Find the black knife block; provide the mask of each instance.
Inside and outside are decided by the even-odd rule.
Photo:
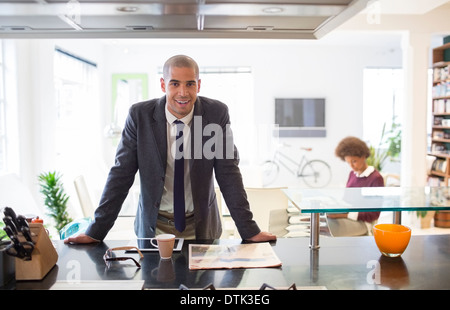
[[[48,272],[55,266],[58,259],[58,254],[50,239],[46,230],[42,224],[38,223],[29,223],[33,241],[35,243],[33,253],[32,251],[31,260],[27,261],[15,257],[15,267],[16,280],[40,280],[45,277]],[[19,236],[20,241],[25,241],[24,236]]]
[[[6,246],[2,246],[1,248],[0,246],[0,287],[2,287],[9,283],[10,280],[14,279],[15,275],[15,258],[6,253]]]

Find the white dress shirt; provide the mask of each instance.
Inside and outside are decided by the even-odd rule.
[[[165,176],[164,190],[161,201],[160,210],[173,213],[173,192],[174,172],[175,150],[177,127],[173,122],[178,119],[167,110],[167,103],[165,110],[167,122],[167,144],[168,148],[167,153],[167,166]],[[193,212],[193,205],[190,175],[190,168],[187,160],[185,158],[184,172],[185,202],[186,212],[189,213]],[[183,129],[183,149],[185,154],[189,154],[190,148],[190,124],[193,117],[193,108],[188,115],[179,120],[183,122],[185,125]]]

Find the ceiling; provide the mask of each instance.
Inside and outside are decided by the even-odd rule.
[[[147,1],[141,0],[127,1],[57,0],[36,0],[32,1],[0,1],[0,38],[152,38],[255,38],[316,39],[320,38],[366,8],[370,0],[288,0],[284,1],[266,0],[249,0],[245,1],[229,0],[171,0]]]
[[[380,10],[382,14],[408,15],[420,15],[425,14],[440,6],[441,6],[449,2],[449,0],[395,0],[378,0]]]

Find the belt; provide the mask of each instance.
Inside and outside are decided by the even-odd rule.
[[[158,220],[164,223],[165,224],[174,226],[174,219],[170,219],[158,214],[157,219]]]
[[[160,214],[158,214],[157,219],[158,220],[162,222],[167,225],[171,225],[173,226],[175,225],[174,218],[169,218],[164,216]],[[192,218],[194,214],[193,212],[191,213],[186,214],[186,219]]]

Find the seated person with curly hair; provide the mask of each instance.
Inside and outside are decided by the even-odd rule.
[[[370,155],[370,151],[365,142],[355,137],[345,137],[338,145],[335,150],[335,155],[344,161],[348,163],[351,169],[346,186],[349,187],[384,187],[384,182],[383,177],[373,166],[369,166],[366,160]],[[351,236],[370,235],[372,224],[379,219],[380,212],[351,212],[349,213],[327,214],[327,219],[329,228],[333,236]]]

